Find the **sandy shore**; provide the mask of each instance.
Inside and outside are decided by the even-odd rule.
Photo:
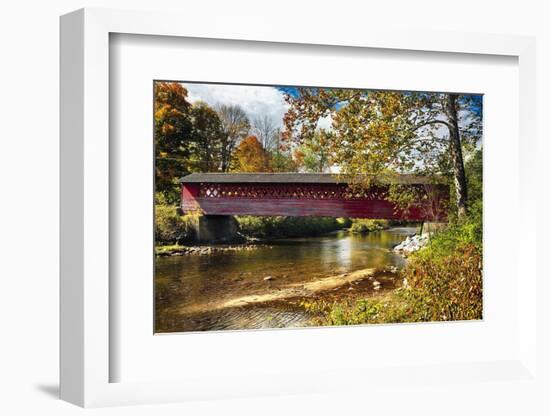
[[[317,293],[337,288],[351,283],[357,281],[373,277],[376,271],[376,268],[368,268],[349,273],[340,274],[305,283],[296,283],[274,289],[269,289],[264,293],[242,296],[222,301],[216,304],[210,303],[206,305],[194,305],[185,307],[180,309],[180,313],[190,313],[207,310],[216,310],[226,308],[239,307],[266,302],[283,300],[296,297],[306,297],[311,296]]]

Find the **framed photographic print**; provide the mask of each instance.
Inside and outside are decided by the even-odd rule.
[[[517,236],[517,244],[510,244],[502,222],[510,216],[529,221],[534,160],[534,40],[520,37],[370,29],[332,33],[291,29],[282,33],[274,26],[236,36],[227,24],[207,28],[194,21],[182,27],[180,15],[87,9],[61,17],[61,397],[82,406],[90,406],[341,391],[382,391],[389,383],[404,394],[411,383],[463,383],[497,398],[496,382],[540,386],[536,373],[536,269],[528,242],[534,239],[532,226]],[[452,389],[442,387],[441,400],[453,395]]]

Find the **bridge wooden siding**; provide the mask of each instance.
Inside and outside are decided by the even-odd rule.
[[[250,174],[195,173],[184,177],[180,180],[181,188],[181,209],[187,213],[195,212],[207,215],[301,216],[340,217],[440,222],[446,220],[449,195],[449,187],[441,183],[434,183],[423,177],[404,175],[376,181],[368,190],[356,191],[335,174],[274,173]],[[424,197],[408,210],[400,210],[391,202],[387,200],[388,186],[393,183],[397,183],[418,189]]]

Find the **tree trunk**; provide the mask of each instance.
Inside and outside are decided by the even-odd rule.
[[[229,170],[229,160],[230,152],[228,148],[229,144],[227,142],[223,142],[222,144],[221,159],[221,171],[225,173]]]
[[[461,143],[458,122],[456,103],[458,95],[454,94],[448,94],[446,102],[446,111],[448,118],[449,127],[450,149],[451,160],[453,171],[453,176],[456,193],[456,201],[458,217],[460,218],[465,216],[467,204],[467,184],[464,166]]]

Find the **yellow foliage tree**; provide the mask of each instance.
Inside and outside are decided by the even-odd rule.
[[[247,137],[239,144],[234,153],[231,170],[234,172],[271,172],[269,155],[256,137],[252,135]]]

